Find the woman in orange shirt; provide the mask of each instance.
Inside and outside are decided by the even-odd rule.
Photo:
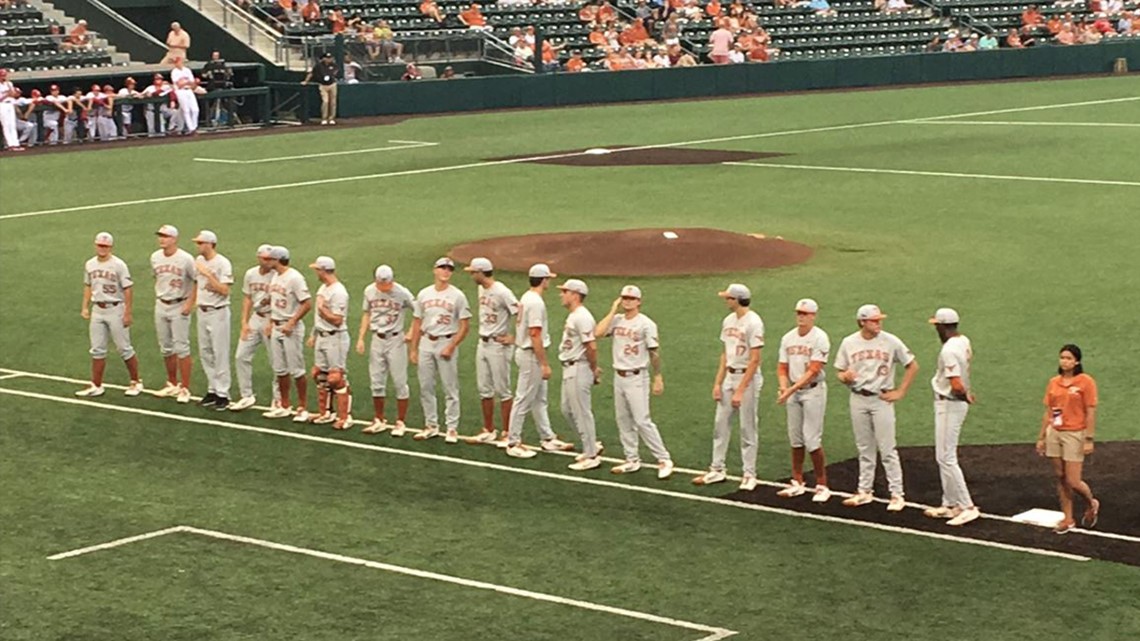
[[[1037,453],[1051,459],[1057,482],[1058,493],[1064,518],[1053,530],[1061,535],[1076,526],[1073,514],[1073,494],[1079,494],[1088,503],[1081,522],[1084,527],[1090,528],[1096,525],[1100,505],[1088,484],[1082,480],[1082,469],[1084,457],[1093,453],[1098,399],[1096,381],[1084,372],[1081,362],[1082,354],[1079,346],[1068,344],[1060,349],[1058,375],[1049,380],[1044,399],[1045,411],[1036,447]]]

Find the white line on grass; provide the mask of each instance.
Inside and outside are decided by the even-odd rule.
[[[909,120],[903,122],[915,122],[963,118],[967,117],[1013,113],[1086,106],[1120,103],[1140,100],[1139,96],[1128,97],[1053,104],[973,112],[949,115],[929,117]]]
[[[856,167],[842,167],[773,163],[728,162],[723,165],[799,170],[857,173],[959,178],[1007,181],[1036,182],[1074,184],[1086,184],[1108,186],[1140,187],[1140,182],[1132,181],[1048,177],[1007,175],[980,174],[949,172],[891,169]]]
[[[125,545],[174,533],[185,531],[185,526],[176,526],[137,535],[118,539],[104,543],[89,546],[52,555],[46,558],[53,561],[76,557],[98,551],[110,549]]]
[[[1008,126],[1034,126],[1057,127],[1087,127],[1123,128],[1140,127],[1140,123],[1091,122],[1062,122],[1040,121],[964,121],[942,120],[921,120],[904,123],[908,124],[929,125],[957,125]]]
[[[13,378],[18,378],[24,375],[21,373],[8,373],[0,376],[0,380],[5,380]]]
[[[82,399],[62,397],[0,387],[0,394],[5,394],[78,406],[202,425],[218,427],[279,437],[435,461],[582,484],[647,494],[825,522],[843,524],[894,533],[907,534],[921,537],[1078,561],[1088,561],[1088,557],[1060,552],[896,526],[824,515],[700,495],[602,480],[583,476],[574,476],[439,455],[426,452],[407,450],[255,426],[102,403]]]
[[[438,146],[439,143],[429,142],[388,140],[389,143],[396,143],[396,146],[390,146],[361,149],[288,156],[266,158],[262,159],[244,160],[205,158],[193,158],[194,161],[200,162],[230,164],[258,164],[307,159],[360,154]]]

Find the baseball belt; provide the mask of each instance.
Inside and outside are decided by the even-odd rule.
[[[320,330],[316,330],[316,335],[320,337],[326,337],[333,336],[340,333],[346,330],[341,329],[333,330]]]
[[[726,367],[727,373],[732,374],[743,374],[746,372],[746,368],[738,368]]]
[[[175,299],[157,299],[162,303],[167,305],[171,305],[181,303],[187,300],[188,296]]]
[[[953,396],[949,396],[935,393],[936,400],[942,401],[961,402],[966,402],[966,398],[958,398]]]
[[[389,332],[375,332],[375,336],[378,338],[383,339],[391,338],[400,335],[400,330]]]
[[[851,389],[852,393],[855,394],[866,397],[875,397],[879,396],[881,392],[877,392],[863,389]],[[889,390],[881,390],[884,392]]]
[[[640,369],[633,369],[631,370],[615,370],[615,373],[619,376],[623,378],[637,376],[644,370]]]
[[[437,336],[427,335],[425,336],[431,341],[448,340],[455,336],[454,332],[453,334],[449,334]]]
[[[209,312],[218,310],[222,309],[227,306],[223,305],[215,306],[202,305],[198,305],[198,309],[202,312]]]
[[[122,303],[119,301],[112,302],[95,302],[94,304],[100,308],[108,308],[117,306]]]

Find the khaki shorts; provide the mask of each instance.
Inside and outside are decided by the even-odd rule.
[[[1045,440],[1046,456],[1050,458],[1060,458],[1065,461],[1074,462],[1082,462],[1084,458],[1083,450],[1085,430],[1067,430],[1063,431],[1048,427]]]

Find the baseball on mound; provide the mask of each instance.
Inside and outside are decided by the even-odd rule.
[[[595,155],[600,155],[609,154],[612,152],[608,149],[604,148],[590,148],[585,151],[584,154]]]

